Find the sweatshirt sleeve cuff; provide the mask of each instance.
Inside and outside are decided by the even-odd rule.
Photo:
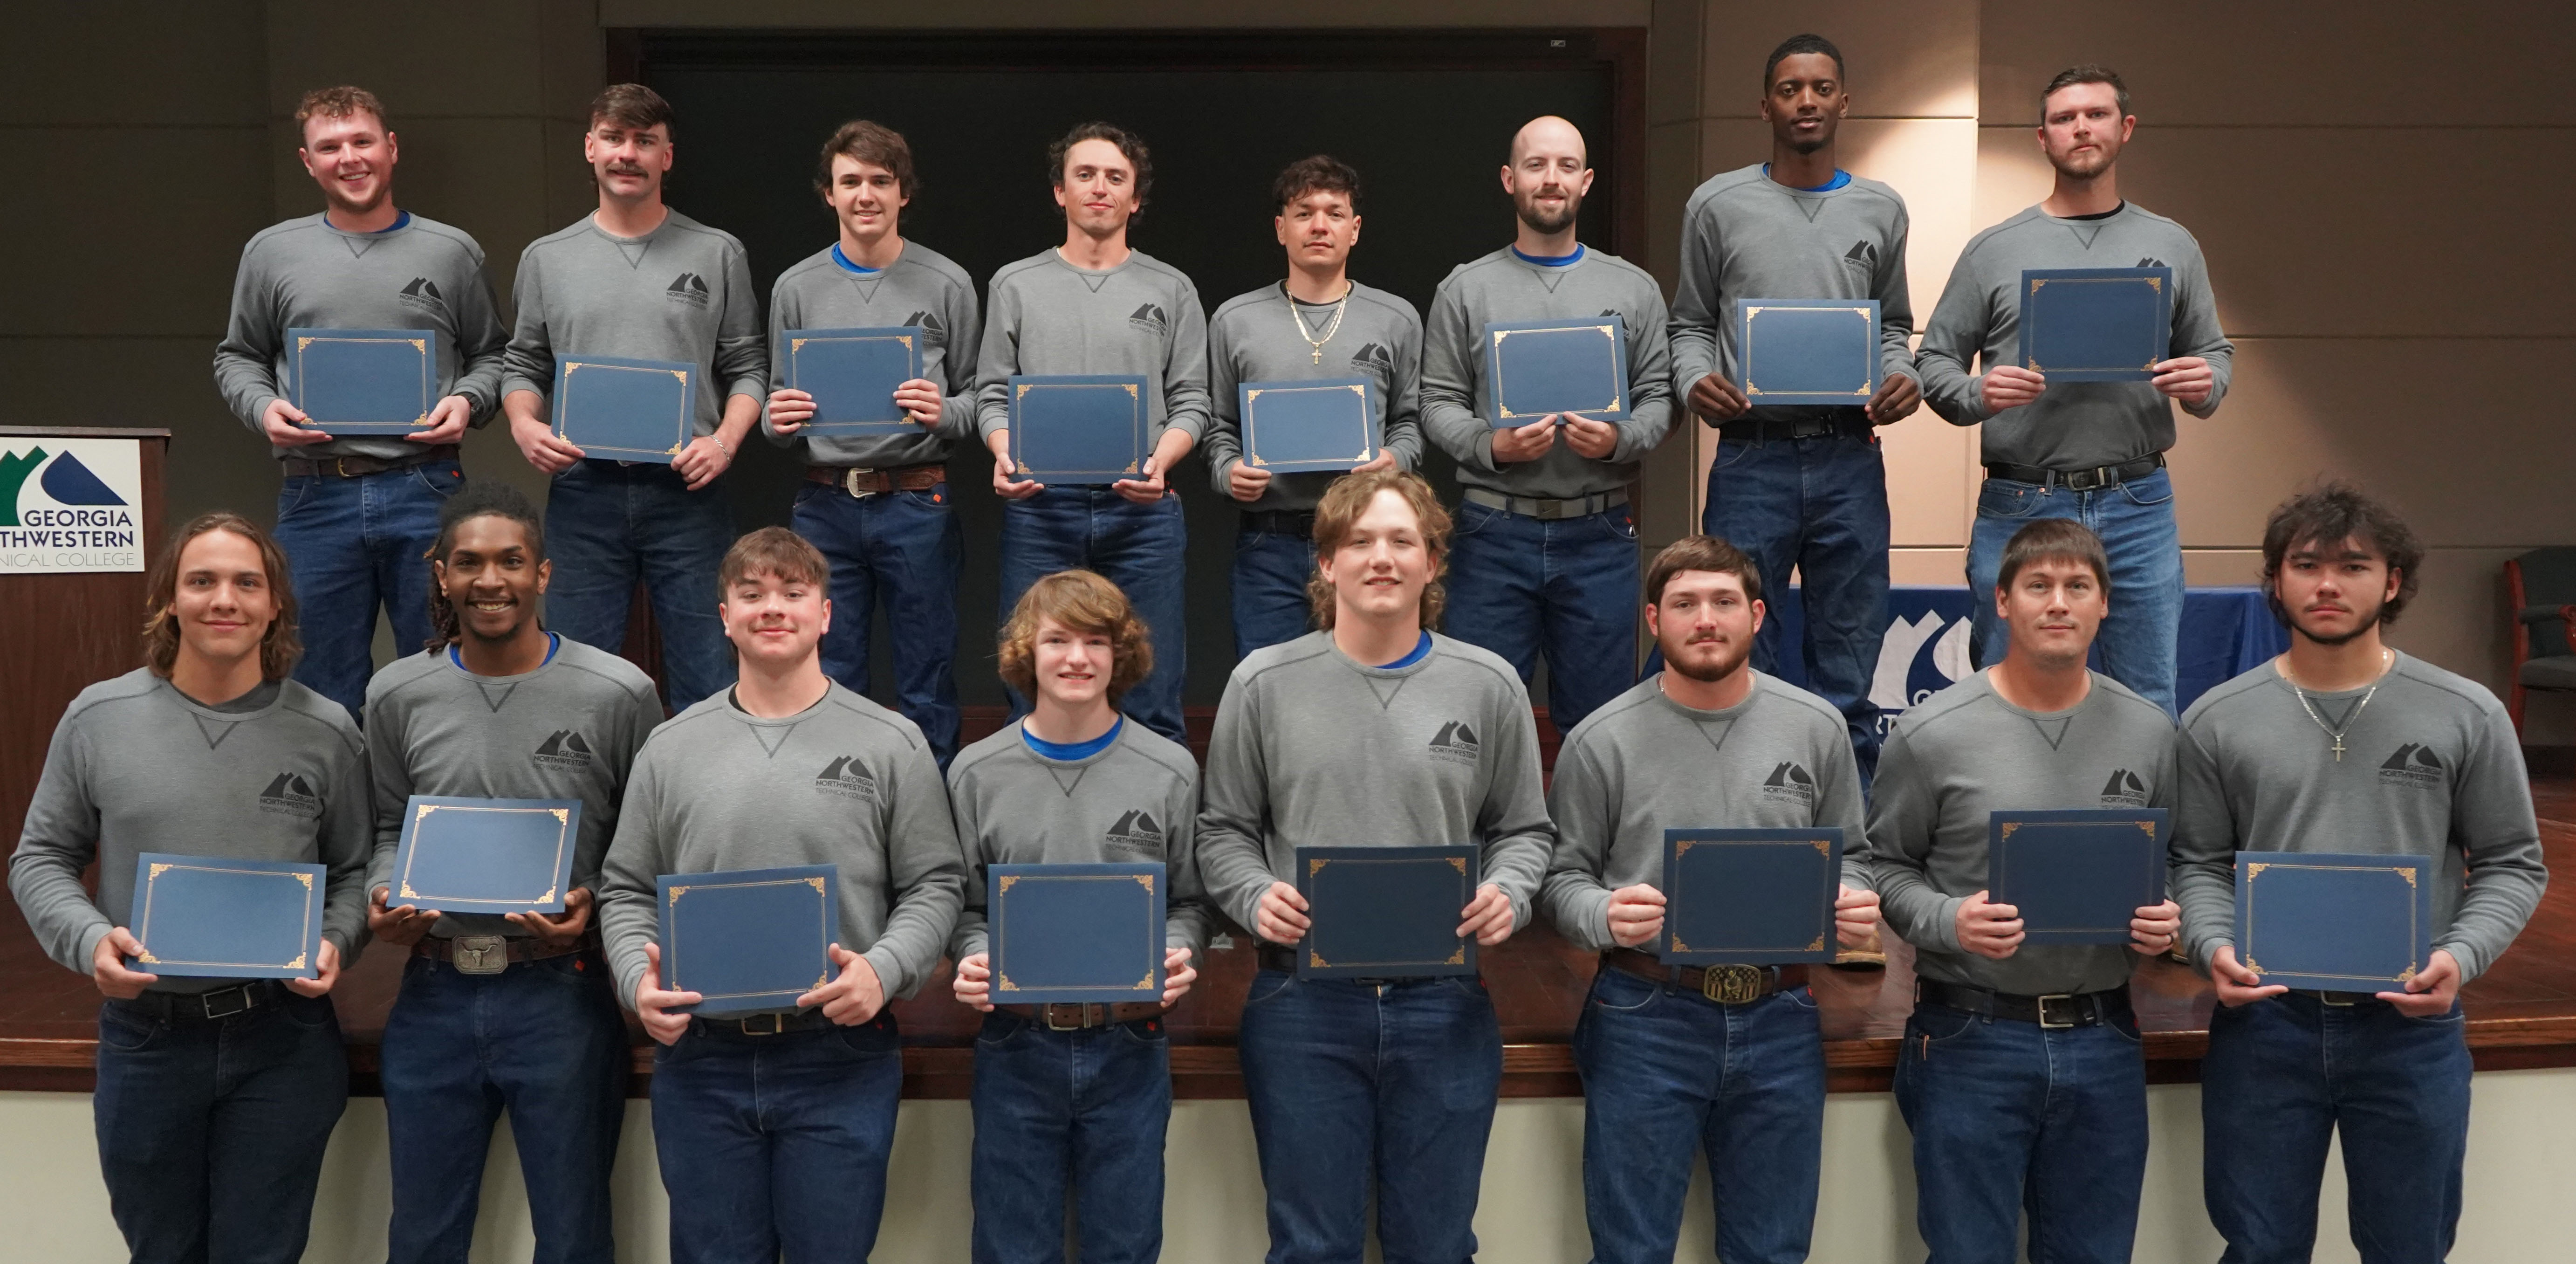
[[[1957,916],[1967,897],[1946,897],[1939,901],[1933,923],[1928,927],[1937,946],[1946,951],[1955,952],[1964,951],[1958,936]]]
[[[919,981],[900,956],[885,943],[881,942],[861,955],[869,962],[879,979],[884,1001],[890,1004],[896,997],[907,995],[916,987]]]
[[[80,938],[79,959],[84,965],[75,968],[84,974],[89,972],[88,963],[95,962],[97,946],[109,935],[113,927],[103,918],[83,931]]]

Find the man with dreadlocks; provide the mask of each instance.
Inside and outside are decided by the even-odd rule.
[[[612,1259],[609,1181],[622,1121],[630,1053],[593,916],[593,890],[635,753],[663,715],[651,679],[621,657],[543,630],[536,609],[551,576],[541,524],[527,497],[506,483],[470,483],[444,505],[429,562],[432,637],[424,650],[377,672],[367,690],[365,720],[373,774],[376,839],[368,924],[376,937],[412,950],[382,1041],[381,1078],[389,1126],[393,1188],[390,1258],[395,1263],[463,1258],[471,1240],[496,1100],[510,1110],[541,1259]],[[582,813],[566,906],[562,914],[466,915],[388,903],[388,888],[407,801],[412,795],[581,800]]]

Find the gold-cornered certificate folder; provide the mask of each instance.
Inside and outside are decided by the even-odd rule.
[[[997,864],[986,867],[986,889],[993,1001],[998,1004],[1119,1003],[1161,999],[1166,929],[1165,866],[1159,863],[1077,863],[1073,864]]]
[[[337,436],[403,435],[427,428],[440,385],[437,330],[431,329],[359,329],[289,328],[285,346],[290,402],[307,417],[301,427]]]
[[[1627,419],[1631,406],[1624,318],[1608,313],[1599,317],[1486,323],[1481,334],[1489,426],[1496,428],[1524,426],[1552,415],[1574,414],[1589,420],[1614,421]]]
[[[1150,385],[1142,375],[1024,375],[1008,378],[1008,429],[1011,458],[1019,478],[1048,484],[1096,485],[1141,478],[1143,461],[1149,453]]]
[[[388,903],[449,913],[559,913],[563,910],[581,819],[580,801],[411,796],[404,812]]]
[[[1363,377],[1290,381],[1241,383],[1238,388],[1238,412],[1245,464],[1275,473],[1308,472],[1344,473],[1375,458],[1382,440],[1381,411],[1374,383]]]
[[[827,947],[838,940],[838,869],[823,865],[659,876],[657,883],[661,921],[661,971],[668,990],[700,992],[701,1002],[680,1010],[714,1017],[795,1010],[797,997],[827,983],[835,975]]]
[[[567,355],[558,358],[553,397],[555,435],[583,451],[586,458],[669,464],[694,437],[697,366],[687,362]]]
[[[143,852],[138,856],[130,928],[143,949],[127,960],[129,969],[173,977],[316,978],[328,871],[320,864]]]
[[[1455,932],[1480,883],[1481,851],[1472,845],[1386,847],[1296,847],[1296,888],[1308,900],[1309,931],[1298,947],[1297,970],[1301,978],[1389,978],[1474,975],[1478,970],[1476,942]]]
[[[2430,960],[2431,885],[2437,871],[2430,859],[2409,855],[2241,851],[2236,853],[2236,949],[2239,962],[2261,976],[2261,982],[2303,989],[2358,992],[2401,991]]]
[[[894,392],[902,383],[922,377],[924,329],[919,326],[790,330],[783,332],[785,381],[778,384],[813,396],[816,412],[803,428],[805,432],[834,435],[924,433],[894,401]]]

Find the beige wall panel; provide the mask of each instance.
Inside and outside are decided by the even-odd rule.
[[[1482,0],[1472,5],[1443,0],[1312,0],[1295,6],[1235,0],[1063,0],[1039,6],[1019,0],[960,0],[929,6],[899,0],[599,0],[599,24],[604,27],[798,27],[923,29],[1144,28],[1602,27],[1647,25],[1650,0]]]
[[[2504,561],[2521,553],[2520,549],[2449,548],[2436,546],[2429,550],[2420,574],[2418,593],[2399,623],[2385,633],[2389,644],[2472,679],[2501,696],[2508,684],[2509,626],[2504,607],[2502,568]]]
[[[1965,583],[1966,549],[1962,546],[1946,548],[1898,547],[1891,550],[1889,557],[1891,585],[1961,585]]]
[[[1973,473],[1978,431],[1949,425],[1926,407],[1899,424],[1878,430],[1887,472],[1892,544],[1911,547],[1966,546],[1974,507],[1973,494],[1982,472]]]
[[[2186,547],[2183,552],[2186,585],[2196,587],[2243,586],[2259,584],[2261,560],[2259,548],[2231,549]]]
[[[16,4],[9,7],[6,38],[0,38],[0,122],[9,126],[120,127],[231,127],[255,124],[264,116],[266,47],[261,4],[239,0],[192,4],[117,2]]]
[[[1756,118],[1763,91],[1763,63],[1780,42],[1802,32],[1820,33],[1841,49],[1850,81],[1855,117],[1974,117],[1977,111],[1976,59],[1980,5],[1974,0],[1834,0],[1795,9],[1756,0],[1709,0],[1704,39],[1707,52],[1702,90],[1703,113],[1710,117]]]
[[[429,5],[348,5],[309,0],[272,0],[268,6],[269,113],[289,118],[302,94],[312,88],[347,82],[365,87],[382,99],[398,132],[410,120],[439,116],[534,115],[542,106],[538,7],[515,0],[451,0]]]
[[[2561,70],[2576,57],[2576,7],[2550,0],[2428,6],[2385,0],[2154,0],[2150,3],[2071,5],[2040,0],[1987,0],[1982,27],[1983,112],[1991,122],[2036,123],[2040,92],[2057,71],[2084,61],[2108,64],[2124,76],[2140,117],[2164,123],[2240,124],[2260,119],[2302,126],[2576,124],[2576,97],[2566,92]]]
[[[0,129],[0,219],[17,239],[45,244],[19,253],[0,272],[0,336],[204,335],[210,348],[223,329],[238,252],[248,236],[270,222],[270,194],[260,153],[266,132],[257,126],[240,129]],[[138,178],[169,196],[137,195]]]

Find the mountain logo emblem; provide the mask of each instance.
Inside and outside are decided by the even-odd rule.
[[[2143,268],[2169,267],[2164,261],[2151,257],[2142,257],[2135,266]]]
[[[1429,750],[1434,756],[1472,764],[1480,757],[1480,743],[1472,728],[1464,721],[1450,721],[1444,723],[1429,743]]]
[[[2416,743],[2406,743],[2398,747],[2379,767],[2378,775],[2383,784],[2402,783],[2430,787],[2446,780],[2447,767],[2429,746]]]
[[[1392,368],[1392,354],[1386,347],[1378,343],[1370,342],[1364,344],[1351,355],[1354,366],[1363,366],[1389,372]]]
[[[1161,854],[1166,842],[1165,832],[1150,814],[1142,809],[1132,809],[1123,813],[1109,828],[1106,834],[1106,842],[1112,847]]]
[[[695,273],[683,271],[677,275],[666,290],[666,297],[674,301],[684,301],[699,307],[705,307],[711,302],[711,295],[707,284]]]
[[[43,495],[58,505],[84,507],[129,506],[129,502],[118,494],[69,451],[55,456],[39,445],[21,453],[0,453],[0,526],[20,526],[19,495],[32,475]]]
[[[876,781],[856,756],[841,756],[833,759],[817,776],[814,784],[817,792],[874,803],[877,799]]]
[[[1844,257],[1844,261],[1848,264],[1856,265],[1863,271],[1875,271],[1879,257],[1876,247],[1867,241],[1857,241]]]
[[[905,320],[905,324],[920,327],[930,332],[942,334],[946,332],[944,323],[937,313],[924,310],[914,312]]]
[[[591,763],[593,752],[582,736],[575,730],[561,730],[552,734],[540,744],[533,756],[535,762],[541,765],[564,767],[587,768]]]
[[[259,794],[260,810],[276,814],[313,817],[319,816],[323,806],[320,796],[315,793],[309,781],[299,773],[281,772],[274,777]]]
[[[1149,330],[1159,335],[1168,328],[1168,315],[1158,306],[1149,302],[1142,305],[1128,317],[1130,323]]]
[[[445,308],[444,296],[434,282],[425,277],[416,277],[398,293],[398,300],[407,306],[425,310]]]
[[[2115,770],[2109,775],[2100,797],[2104,806],[2144,806],[2147,799],[2147,790],[2142,779],[2133,771],[2124,768]]]
[[[1776,765],[1760,787],[1762,796],[1765,800],[1812,805],[1815,795],[1815,784],[1812,774],[1794,761],[1785,761]]]

